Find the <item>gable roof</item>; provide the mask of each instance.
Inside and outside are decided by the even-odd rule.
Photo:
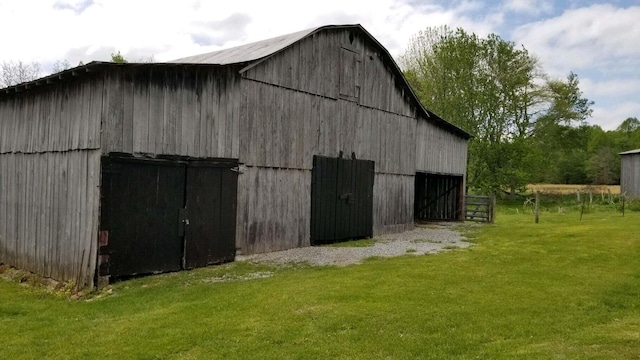
[[[443,119],[423,106],[397,64],[386,48],[381,44],[365,29],[359,24],[352,24],[348,25],[326,25],[235,47],[183,58],[163,63],[126,63],[100,62],[96,61],[35,80],[1,89],[0,95],[19,92],[43,85],[57,82],[65,78],[79,76],[111,67],[119,66],[130,67],[149,66],[216,65],[220,66],[246,64],[239,72],[244,72],[286,49],[294,44],[319,32],[331,29],[354,29],[360,31],[380,52],[383,58],[389,65],[399,83],[406,91],[421,115],[429,121],[465,139],[472,138],[471,134]]]
[[[227,65],[245,63],[250,63],[240,71],[241,73],[257,65],[263,61],[286,49],[295,43],[322,31],[333,29],[356,29],[365,35],[381,52],[384,58],[391,66],[392,70],[413,101],[419,111],[426,118],[432,122],[466,139],[473,137],[469,133],[443,119],[424,107],[408,82],[397,64],[386,48],[381,44],[363,27],[359,24],[350,24],[346,25],[326,25],[243,45],[235,47],[198,55],[183,58],[171,61],[168,63],[187,64],[200,64]]]
[[[275,54],[295,43],[320,30],[329,26],[315,28],[309,29],[260,41],[229,48],[170,61],[168,63],[172,63],[195,64],[193,63],[205,64],[228,65],[249,62],[261,59]]]

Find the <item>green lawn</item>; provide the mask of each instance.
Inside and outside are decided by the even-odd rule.
[[[375,359],[451,358],[470,359],[636,359],[640,358],[640,212],[627,212],[624,218],[617,212],[590,210],[580,223],[578,212],[542,212],[539,224],[534,224],[532,214],[501,206],[495,225],[482,226],[472,235],[475,247],[433,255],[378,259],[345,268],[296,266],[279,268],[239,263],[125,281],[113,285],[113,294],[91,301],[75,301],[0,279],[0,359],[83,359],[87,358],[138,359],[278,358]]]

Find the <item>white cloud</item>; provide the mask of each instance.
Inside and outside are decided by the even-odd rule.
[[[2,37],[0,61],[17,60],[51,63],[72,55],[68,60],[73,64],[79,61],[108,60],[109,51],[120,50],[126,58],[148,50],[159,62],[272,37],[320,25],[342,23],[361,23],[395,56],[402,54],[412,35],[427,27],[447,24],[453,27],[460,26],[480,34],[490,33],[502,20],[500,14],[490,13],[477,22],[473,17],[473,13],[481,13],[482,3],[475,1],[463,1],[450,8],[431,3],[412,4],[409,0],[381,0],[364,4],[358,1],[326,0],[321,2],[236,0],[225,2],[211,1],[89,0],[42,0],[36,7],[30,2],[18,0],[0,0],[0,13],[4,14],[0,26],[0,33],[14,35]]]
[[[545,13],[550,13],[553,9],[553,5],[551,1],[545,0],[506,0],[504,3],[504,8],[505,10],[517,13],[524,13],[528,14],[537,15]]]
[[[627,117],[640,117],[640,103],[636,102],[623,102],[603,107],[601,106],[593,106],[593,116],[587,121],[591,124],[598,125],[605,130],[615,130]]]
[[[587,78],[584,79],[580,78],[580,88],[584,93],[589,95],[594,98],[608,98],[610,99],[632,97],[637,97],[637,94],[640,94],[640,79],[636,78],[622,78],[598,81]]]
[[[608,4],[598,4],[590,6],[566,10],[559,16],[521,26],[513,32],[513,40],[524,45],[529,51],[539,56],[543,68],[550,76],[565,78],[570,71],[576,72],[580,77],[580,85],[585,97],[595,102],[593,116],[588,122],[597,124],[608,130],[614,129],[627,117],[640,116],[640,100],[636,97],[640,90],[640,77],[637,70],[640,66],[640,21],[640,6],[623,8]]]
[[[525,45],[530,50],[539,55],[545,68],[554,76],[565,74],[572,70],[579,70],[599,66],[604,68],[612,66],[622,60],[640,57],[640,48],[637,44],[640,37],[640,7],[618,8],[608,4],[604,4],[582,8],[567,10],[561,15],[557,17],[524,25],[516,29],[513,34],[514,40]]]

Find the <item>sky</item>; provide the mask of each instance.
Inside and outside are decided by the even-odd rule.
[[[129,61],[152,60],[161,62],[235,46],[322,25],[360,23],[398,60],[415,34],[429,27],[445,25],[454,28],[459,27],[482,36],[492,33],[525,48],[539,59],[543,71],[551,78],[564,80],[571,71],[578,75],[583,96],[595,102],[589,123],[601,126],[604,130],[614,130],[628,117],[640,118],[640,0],[600,1],[574,0],[490,0],[484,1],[462,0],[324,0],[320,1],[286,0],[226,0],[222,1],[192,0],[0,0],[0,63],[7,61],[38,62],[41,66],[43,76],[51,72],[56,61],[67,61],[73,65],[95,61],[108,61],[111,54],[119,51]]]

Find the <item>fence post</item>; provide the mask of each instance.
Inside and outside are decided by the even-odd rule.
[[[536,224],[539,223],[539,196],[540,192],[538,191],[536,191],[535,206],[535,222]]]
[[[496,201],[496,197],[494,193],[491,197],[490,201],[491,201],[491,208],[490,215],[491,217],[489,222],[493,224],[495,221]]]

